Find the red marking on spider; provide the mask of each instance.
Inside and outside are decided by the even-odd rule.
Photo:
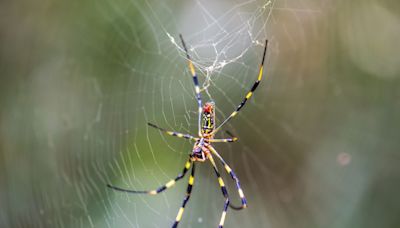
[[[211,113],[212,109],[213,108],[211,104],[207,103],[206,103],[203,108],[203,112]]]

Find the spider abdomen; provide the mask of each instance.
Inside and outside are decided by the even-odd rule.
[[[213,102],[208,102],[203,106],[202,117],[202,129],[201,127],[202,133],[203,135],[207,135],[211,133],[212,133],[215,128],[215,111],[214,113],[215,103]]]

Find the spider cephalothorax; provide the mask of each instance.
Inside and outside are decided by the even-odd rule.
[[[210,150],[206,147],[208,147],[208,142],[207,144],[204,138],[202,138],[196,141],[191,154],[190,157],[191,161],[195,161],[202,162],[206,161],[210,154]]]
[[[210,143],[225,142],[233,142],[237,140],[231,133],[227,132],[231,138],[215,139],[213,138],[220,128],[236,115],[246,103],[258,86],[263,76],[263,66],[265,58],[267,46],[267,40],[265,44],[264,52],[257,79],[243,100],[231,114],[217,127],[215,127],[215,103],[211,101],[206,103],[202,106],[201,92],[198,79],[193,65],[182,37],[180,36],[184,50],[185,50],[189,65],[189,70],[193,78],[198,107],[198,138],[189,134],[185,134],[166,130],[150,123],[148,125],[168,134],[176,137],[189,139],[195,141],[194,146],[185,165],[181,174],[155,190],[143,191],[130,190],[108,185],[108,187],[118,191],[133,193],[143,193],[155,195],[173,186],[178,181],[183,178],[190,168],[191,172],[189,179],[185,197],[176,217],[175,221],[172,227],[176,228],[181,220],[186,205],[190,197],[194,182],[195,166],[196,162],[201,162],[210,161],[216,174],[222,193],[225,199],[224,207],[218,227],[222,228],[224,224],[228,206],[233,209],[239,210],[247,207],[247,201],[241,188],[239,180],[235,173],[214,148]],[[230,202],[230,198],[224,182],[215,163],[213,156],[217,157],[226,171],[235,183],[236,188],[241,201],[241,206],[233,206]]]

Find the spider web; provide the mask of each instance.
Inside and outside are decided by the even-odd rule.
[[[106,184],[137,190],[155,189],[180,173],[193,145],[191,141],[166,135],[148,126],[148,121],[169,130],[195,135],[197,128],[197,108],[193,84],[178,34],[184,37],[201,83],[203,102],[211,100],[217,104],[217,126],[235,109],[256,79],[265,39],[269,40],[263,80],[254,95],[237,116],[223,127],[240,138],[236,143],[214,145],[238,176],[250,207],[242,211],[228,210],[226,227],[369,227],[366,216],[374,202],[364,200],[376,194],[392,196],[399,179],[395,176],[398,144],[395,130],[386,130],[396,117],[399,107],[386,105],[395,101],[394,82],[398,82],[395,54],[400,52],[395,46],[390,49],[373,49],[376,56],[366,52],[356,39],[365,36],[362,30],[352,30],[364,24],[358,18],[372,11],[378,21],[391,21],[394,29],[398,23],[388,9],[373,1],[357,5],[327,1],[298,0],[290,1],[273,0],[229,1],[142,1],[95,1],[36,4],[25,2],[28,13],[21,16],[18,3],[5,3],[2,11],[14,27],[2,21],[2,70],[6,76],[0,88],[2,97],[10,98],[0,104],[7,112],[0,116],[0,145],[4,153],[0,154],[1,227],[170,227],[184,198],[188,176],[164,193],[154,196],[128,194],[109,190]],[[224,200],[209,162],[197,165],[194,188],[179,227],[216,227],[219,222]],[[239,204],[239,199],[232,181],[220,167],[234,204]],[[381,224],[394,225],[397,200],[384,206],[392,209]],[[364,45],[376,42],[373,36],[369,36]],[[224,131],[219,131],[219,137],[229,137]],[[383,185],[385,190],[378,189],[376,185]],[[379,149],[382,158],[374,153]]]
[[[172,138],[146,126],[146,122],[153,122],[162,127],[180,132],[194,134],[197,130],[197,109],[193,85],[189,74],[184,52],[177,35],[181,33],[186,41],[199,76],[204,101],[213,100],[217,105],[217,116],[220,121],[227,117],[227,110],[232,112],[256,78],[263,48],[264,40],[268,37],[267,30],[274,2],[268,1],[250,2],[233,5],[198,1],[193,3],[181,5],[181,13],[173,16],[176,12],[164,17],[157,16],[164,7],[150,4],[145,5],[149,11],[148,16],[154,31],[160,31],[153,34],[159,44],[149,47],[149,53],[157,55],[143,63],[138,63],[126,58],[122,59],[123,65],[143,79],[137,85],[145,91],[139,92],[143,95],[134,102],[137,109],[133,120],[135,132],[128,130],[126,134],[128,145],[126,150],[116,151],[114,161],[110,166],[109,179],[118,185],[126,188],[147,189],[158,187],[177,175],[182,169],[193,144],[185,140]],[[173,222],[184,196],[186,177],[178,186],[157,197],[137,196],[136,199],[131,196],[109,192],[114,210],[110,211],[110,216],[104,220],[112,226],[165,227]],[[214,226],[218,223],[223,203],[223,199],[211,167],[207,164],[198,166],[194,190],[190,203],[187,207],[182,227],[193,227]],[[233,158],[233,145],[224,145],[224,154]],[[177,21],[172,24],[161,23],[170,17]],[[135,214],[134,218],[127,213],[133,210]],[[236,128],[230,125],[229,130],[236,132]],[[239,95],[234,92],[241,91]]]

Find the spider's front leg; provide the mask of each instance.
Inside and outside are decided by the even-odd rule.
[[[250,99],[260,83],[262,79],[263,75],[264,63],[267,50],[268,42],[268,40],[266,40],[265,43],[263,55],[263,57],[259,68],[257,80],[255,81],[253,85],[248,92],[242,101],[237,107],[235,111],[233,111],[217,128],[213,131],[214,135],[217,131],[219,131],[222,126],[224,125],[231,119],[238,114],[239,111],[245,106],[246,102]]]
[[[195,68],[190,56],[184,40],[182,35],[180,33],[180,37],[182,44],[183,48],[185,51],[188,62],[189,70],[192,77],[195,89],[195,92],[198,105],[198,136],[201,137],[201,124],[202,104],[202,100],[199,82]]]
[[[157,126],[157,125],[150,123],[148,123],[148,125],[165,133],[169,135],[179,137],[177,138],[182,138],[194,140],[195,140],[199,139],[191,135],[177,132],[171,131],[169,131],[163,128]]]
[[[190,198],[192,189],[193,189],[194,180],[195,170],[195,164],[194,162],[192,168],[191,172],[191,176],[189,177],[188,184],[186,192],[186,195],[184,199],[181,207],[179,210],[172,228],[176,228],[182,218],[184,211],[186,205]]]

